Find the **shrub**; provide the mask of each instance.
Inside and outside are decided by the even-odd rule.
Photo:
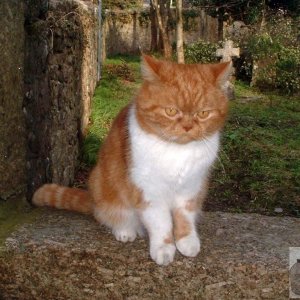
[[[216,51],[219,46],[218,44],[214,43],[206,42],[202,40],[199,40],[198,42],[190,44],[185,46],[185,58],[187,63],[211,63],[218,62],[218,58],[216,56]]]
[[[290,94],[300,91],[300,48],[283,48],[279,51],[279,56],[275,64],[276,74],[275,83],[276,87],[282,89]]]
[[[129,64],[122,60],[121,63],[122,64],[106,64],[105,67],[105,71],[108,77],[108,78],[113,79],[119,78],[125,80],[133,82],[135,81],[133,70],[130,68]]]
[[[282,15],[279,15],[270,20],[263,31],[253,34],[244,45],[247,50],[247,54],[246,63],[244,67],[248,73],[252,72],[252,75],[254,75],[252,83],[262,89],[270,88],[274,89],[275,88],[280,89],[282,92],[290,94],[300,92],[300,79],[299,75],[300,65],[300,56],[299,41],[297,41],[297,28],[296,23],[289,18]],[[253,70],[253,63],[257,64],[258,68]],[[250,61],[252,65],[248,65]]]
[[[274,40],[268,31],[264,33],[259,33],[252,36],[250,38],[248,42],[247,47],[250,52],[253,59],[261,59],[272,56],[278,52],[280,50],[281,46],[279,42],[280,41]]]
[[[264,36],[260,41],[255,44],[249,43],[249,50],[251,55],[251,59],[258,64],[258,68],[255,72],[254,84],[262,89],[271,88],[276,88],[281,90],[282,92],[290,94],[295,93],[300,91],[300,79],[299,75],[300,65],[300,49],[293,46],[286,46],[278,41],[272,41],[271,36],[267,42]]]
[[[119,9],[123,10],[132,8],[141,7],[142,3],[142,1],[140,0],[103,0],[102,3],[103,9]]]

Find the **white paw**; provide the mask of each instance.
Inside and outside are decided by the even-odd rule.
[[[157,264],[162,265],[167,265],[173,261],[176,249],[176,247],[172,244],[164,244],[158,247],[151,247],[150,251],[150,255],[151,257]]]
[[[176,246],[180,253],[185,256],[192,257],[196,257],[200,250],[200,241],[197,235],[190,235],[185,237],[180,239],[181,240],[176,241]]]
[[[116,239],[117,240],[125,243],[126,242],[131,242],[135,240],[137,235],[135,231],[134,230],[126,229],[116,229],[118,230],[114,230],[113,233]]]

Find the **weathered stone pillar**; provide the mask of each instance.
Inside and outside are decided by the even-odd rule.
[[[24,3],[20,0],[1,0],[0,3],[0,200],[10,200],[10,198],[20,198],[25,192],[26,187],[25,164],[26,143],[25,140],[25,123],[22,109],[23,101],[23,83],[24,61]]]
[[[34,190],[44,183],[51,182],[67,185],[72,183],[78,162],[80,142],[88,123],[90,112],[90,104],[97,81],[97,0],[0,0],[0,200],[7,200],[16,196],[18,199],[27,192],[27,198],[31,199]]]
[[[26,114],[28,147],[27,156],[28,191],[29,200],[36,188],[46,182],[52,182],[67,185],[72,184],[78,163],[80,140],[88,121],[90,104],[97,78],[97,44],[96,37],[97,19],[92,1],[27,0],[25,70],[25,90],[24,109]]]

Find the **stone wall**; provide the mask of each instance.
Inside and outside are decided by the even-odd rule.
[[[96,37],[97,21],[95,13],[95,7],[91,1],[58,1],[50,0],[46,7],[34,3],[42,0],[30,0],[27,8],[29,12],[26,19],[25,96],[24,104],[26,115],[28,139],[27,164],[28,180],[28,198],[30,198],[35,189],[45,182],[53,182],[68,185],[72,183],[77,166],[81,138],[87,125],[90,112],[90,103],[96,83],[97,67],[97,42]],[[35,5],[41,9],[34,10]]]
[[[139,53],[139,47],[144,51],[149,51],[151,42],[151,26],[149,9],[145,8],[144,10],[138,11],[134,10],[122,11],[105,11],[102,23],[102,53],[103,59],[108,56],[118,54],[122,54]],[[194,42],[200,39],[207,41],[216,42],[218,39],[218,20],[209,16],[202,10],[197,11],[193,10],[185,10],[183,14],[184,24],[184,42],[187,44]],[[173,28],[170,32],[170,38],[173,43],[176,39],[175,30],[175,10],[172,11],[173,19],[171,22]]]
[[[25,122],[22,110],[23,96],[24,47],[24,3],[19,0],[1,0],[0,3],[0,200],[7,200],[24,193],[26,185],[25,166],[25,150],[26,146],[25,139]]]
[[[81,82],[82,88],[82,103],[83,111],[81,121],[81,125],[82,135],[85,135],[89,121],[89,119],[91,112],[91,102],[97,82],[97,73],[101,71],[96,69],[100,67],[98,63],[98,59],[100,59],[98,51],[98,30],[99,26],[98,21],[97,10],[98,0],[86,0],[84,1],[90,5],[85,7],[85,13],[81,13],[81,20],[83,28],[83,38],[84,44],[83,51],[82,68],[81,66],[82,74],[82,78]],[[91,5],[92,1],[95,5]]]
[[[90,105],[97,79],[97,34],[98,30],[97,11],[97,0],[0,0],[0,7],[0,158],[0,200],[7,200],[18,193],[26,194],[29,200],[35,189],[45,182],[53,182],[68,185],[72,183],[78,162],[79,149],[81,140],[87,126],[90,113]]]

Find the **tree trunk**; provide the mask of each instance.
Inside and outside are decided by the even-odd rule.
[[[154,52],[158,50],[158,32],[157,27],[156,16],[155,9],[154,9],[152,1],[150,1],[150,12],[151,30],[151,41],[150,52]]]
[[[176,37],[177,45],[176,43],[177,55],[177,62],[180,63],[184,63],[184,57],[183,38],[183,27],[182,8],[182,0],[176,0]]]
[[[265,0],[262,3],[261,19],[259,31],[260,33],[264,33],[266,28],[266,16],[265,18],[266,12],[266,5]]]
[[[223,31],[224,20],[223,13],[219,13],[221,14],[218,17],[218,39],[219,41],[223,41],[224,36]]]
[[[162,7],[159,7],[158,2],[158,0],[151,0],[153,8],[154,8],[156,15],[158,25],[162,39],[163,43],[163,49],[164,57],[168,59],[172,58],[172,49],[167,32],[167,14],[163,13],[163,16],[160,12],[164,12],[166,3],[170,1],[160,1],[160,6]]]

